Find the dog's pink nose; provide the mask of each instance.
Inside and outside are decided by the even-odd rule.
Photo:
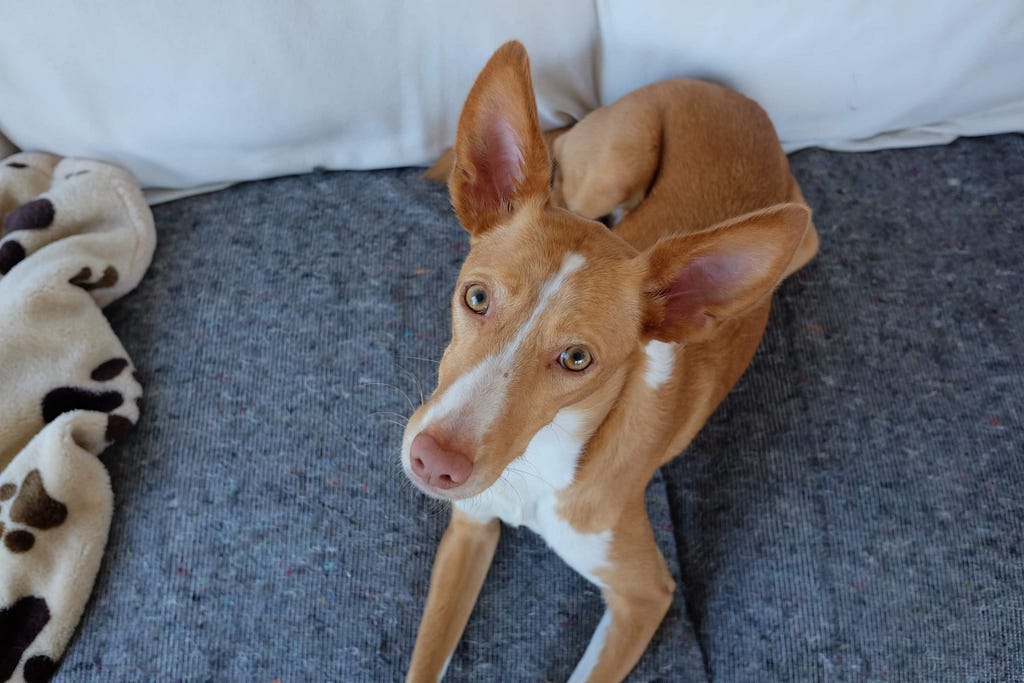
[[[410,447],[410,457],[413,474],[422,482],[430,487],[438,489],[451,489],[464,483],[472,473],[473,464],[464,454],[443,448],[430,434],[421,432],[413,440]]]

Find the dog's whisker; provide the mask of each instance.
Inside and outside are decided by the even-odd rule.
[[[425,357],[406,355],[399,356],[404,359],[412,360],[416,360],[440,365],[440,360],[437,360]]]
[[[510,465],[506,467],[506,471],[512,472],[521,476],[530,476],[535,478],[542,482],[553,490],[557,489],[554,485],[538,473],[527,471],[523,469],[513,467]]]
[[[415,388],[420,399],[420,405],[422,405],[425,401],[424,393],[422,387],[422,383],[418,374],[412,372],[405,368],[398,366],[399,371],[403,373],[407,378],[411,380]]]
[[[418,406],[413,401],[406,391],[395,385],[383,382],[377,382],[370,381],[366,382],[361,382],[359,386],[368,387],[378,386],[393,389],[403,396],[408,403],[411,410],[415,410]]]
[[[363,458],[369,459],[370,457],[369,453],[364,449],[356,445],[352,439],[346,438],[346,443]]]
[[[372,417],[389,416],[387,417],[397,418],[402,426],[405,426],[408,422],[410,418],[402,414],[391,411],[378,411],[368,414]]]
[[[525,505],[525,500],[520,492],[508,477],[505,476],[508,471],[506,467],[506,471],[502,473],[498,480],[517,497],[521,505]]]

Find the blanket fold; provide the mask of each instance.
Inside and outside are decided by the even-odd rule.
[[[142,389],[130,359],[100,309],[135,288],[148,268],[156,242],[152,216],[134,179],[123,169],[99,162],[25,153],[0,160],[0,342],[0,609],[0,681],[49,681],[81,616],[96,577],[110,525],[113,501],[107,471],[96,456],[130,430],[140,416]]]

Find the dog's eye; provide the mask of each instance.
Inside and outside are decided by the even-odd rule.
[[[474,284],[467,289],[465,295],[465,303],[474,313],[483,314],[488,310],[489,304],[489,296],[486,288],[478,284]]]
[[[581,371],[588,367],[592,361],[591,353],[585,348],[578,346],[574,346],[564,350],[560,356],[560,363],[566,369],[575,372]]]

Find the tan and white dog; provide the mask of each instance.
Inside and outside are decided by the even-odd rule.
[[[407,680],[438,681],[459,640],[492,559],[502,522],[534,529],[573,568],[601,589],[607,608],[570,681],[620,681],[635,666],[671,604],[675,584],[656,545],[644,505],[644,490],[655,471],[685,448],[747,367],[763,335],[773,288],[815,254],[818,242],[807,208],[767,115],[752,101],[721,86],[685,79],[653,84],[589,115],[553,142],[558,172],[552,185],[552,162],[539,125],[527,54],[521,44],[510,41],[493,55],[470,91],[460,118],[449,181],[452,204],[472,243],[452,298],[452,338],[440,364],[437,389],[411,417],[404,435],[401,458],[406,473],[426,494],[452,503],[451,521],[437,552],[427,600]],[[593,219],[608,214],[622,218],[613,231]]]

